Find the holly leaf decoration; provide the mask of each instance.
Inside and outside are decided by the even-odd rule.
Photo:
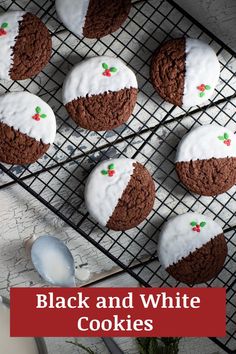
[[[41,111],[41,109],[38,105],[35,109],[36,113],[38,113],[38,115]]]
[[[197,222],[193,221],[191,222],[191,226],[193,226],[193,227],[197,225]]]
[[[101,173],[103,175],[107,175],[109,173],[105,170],[102,170]]]
[[[205,89],[208,90],[212,89],[211,88],[211,86],[209,85],[205,85]]]
[[[117,68],[113,67],[111,67],[110,70],[110,72],[114,73],[117,72]]]
[[[115,165],[114,164],[110,164],[108,167],[109,170],[114,170],[115,169]]]
[[[224,140],[224,136],[218,136],[218,139],[222,141]]]
[[[7,28],[8,27],[8,23],[4,22],[1,26],[1,28]]]
[[[201,222],[200,225],[200,227],[204,227],[206,224],[206,222]]]
[[[42,114],[40,117],[44,119],[48,116],[46,114]]]
[[[204,97],[205,93],[204,92],[200,92],[199,95],[200,97]]]
[[[103,63],[102,66],[105,70],[109,69],[109,66],[105,63]]]
[[[224,139],[227,139],[225,140],[229,139],[229,134],[228,133],[224,133]]]

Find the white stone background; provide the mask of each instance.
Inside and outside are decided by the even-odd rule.
[[[9,296],[9,288],[12,286],[45,286],[33,269],[31,262],[26,259],[26,255],[23,247],[23,239],[29,236],[33,233],[39,235],[47,233],[59,235],[61,239],[65,241],[74,254],[77,264],[81,264],[88,263],[92,273],[92,280],[102,279],[95,286],[116,286],[116,284],[127,286],[138,286],[137,282],[128,275],[123,273],[120,275],[114,276],[108,280],[102,280],[108,274],[114,274],[120,270],[109,260],[105,261],[105,256],[99,252],[96,248],[82,238],[78,239],[77,233],[67,226],[57,217],[30,195],[16,185],[12,186],[0,191],[0,219],[1,223],[0,254],[0,295]],[[236,2],[233,0],[198,0],[194,1],[184,0],[178,0],[179,4],[223,41],[236,51]],[[182,340],[180,354],[203,354],[222,353],[224,352],[208,339],[194,338]],[[50,338],[46,340],[48,348],[49,354],[67,354],[83,353],[79,349],[67,343],[65,338]],[[81,339],[80,342],[90,347],[98,353],[106,354],[107,352],[101,339],[98,338],[94,339]],[[135,340],[127,338],[117,340],[124,352],[128,354],[138,354]],[[3,5],[6,1],[0,1]],[[2,353],[0,348],[0,354],[8,354]]]

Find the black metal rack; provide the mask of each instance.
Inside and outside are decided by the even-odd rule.
[[[62,26],[55,13],[54,0],[17,0],[13,1],[7,0],[0,6],[1,10],[16,9],[23,9],[34,13],[43,19],[53,36],[53,54],[49,64],[38,77],[22,82],[0,82],[0,92],[26,90],[35,93],[48,102],[56,114],[58,127],[56,142],[46,156],[33,165],[23,167],[0,165],[5,174],[1,176],[2,183],[0,189],[4,188],[16,182],[29,192],[111,259],[145,286],[179,286],[159,265],[155,252],[159,229],[170,215],[192,210],[207,214],[218,221],[224,229],[228,243],[229,253],[225,267],[218,277],[205,285],[210,287],[223,286],[227,288],[227,337],[219,339],[211,338],[227,353],[236,353],[236,306],[234,297],[236,288],[236,217],[234,212],[236,205],[236,187],[216,198],[199,197],[187,192],[179,182],[174,170],[174,157],[177,144],[186,131],[199,124],[215,122],[227,126],[235,131],[236,93],[236,53],[229,48],[205,28],[198,23],[172,0],[157,0],[133,1],[132,10],[124,26],[117,32],[100,40],[79,40]],[[126,125],[111,132],[96,133],[85,131],[77,127],[68,116],[61,102],[61,87],[64,79],[70,68],[85,57],[104,54],[120,56],[136,73],[139,83],[140,93],[134,114]],[[101,159],[121,156],[134,158],[146,165],[152,174],[157,186],[155,206],[149,218],[138,227],[128,232],[114,232],[101,228],[90,218],[84,206],[83,191],[86,179],[93,166]],[[150,60],[154,50],[166,39],[184,35],[203,39],[215,48],[221,63],[221,81],[211,102],[205,106],[191,109],[187,111],[173,106],[160,99],[153,89],[149,79]]]

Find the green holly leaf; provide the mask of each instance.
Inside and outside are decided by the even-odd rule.
[[[113,67],[111,67],[110,70],[110,72],[114,73],[117,72],[117,68]]]
[[[205,85],[205,89],[208,90],[212,89],[211,88],[211,86],[209,85]]]
[[[224,139],[227,139],[225,140],[229,139],[229,134],[228,133],[224,133]]]
[[[193,227],[197,225],[197,222],[193,221],[191,222],[191,226],[193,226]]]
[[[224,140],[224,136],[218,136],[218,139],[222,141]]]
[[[102,66],[105,70],[109,69],[109,66],[105,63],[103,63]]]
[[[200,97],[204,97],[205,93],[204,92],[200,92],[199,95]]]
[[[40,117],[44,119],[48,116],[46,114],[42,114]]]
[[[108,167],[109,170],[114,170],[115,168],[114,162],[112,165],[111,163]]]
[[[38,115],[41,111],[41,109],[38,105],[35,109],[36,113],[38,113]]]
[[[107,175],[109,173],[105,170],[102,170],[101,173],[103,175]]]
[[[4,22],[1,26],[1,28],[7,28],[8,27],[8,23],[6,22]]]
[[[200,227],[204,227],[206,224],[206,222],[201,222],[200,225]]]

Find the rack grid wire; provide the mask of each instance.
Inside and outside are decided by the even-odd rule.
[[[235,302],[236,278],[236,217],[234,211],[236,207],[236,187],[216,198],[202,197],[189,193],[180,183],[175,173],[174,158],[177,145],[183,135],[193,127],[214,122],[228,127],[235,131],[236,93],[236,53],[229,48],[188,14],[172,0],[157,0],[133,1],[129,17],[123,27],[115,33],[99,40],[79,39],[63,27],[56,15],[53,0],[14,0],[5,0],[0,3],[0,10],[27,10],[39,16],[49,28],[53,39],[53,53],[49,64],[37,77],[21,82],[0,82],[0,93],[27,90],[38,95],[52,106],[57,118],[57,137],[54,145],[45,156],[33,165],[23,166],[10,166],[1,164],[0,189],[17,183],[29,192],[118,265],[134,277],[144,286],[183,286],[171,278],[160,266],[155,252],[159,232],[164,222],[171,216],[191,210],[206,214],[219,222],[224,229],[228,244],[228,257],[224,268],[217,278],[205,285],[209,287],[225,287],[227,292],[227,337],[218,339],[210,338],[228,353],[236,353],[236,306]],[[105,132],[89,132],[77,127],[67,114],[61,102],[61,89],[65,76],[73,65],[83,59],[95,55],[115,55],[124,60],[137,74],[139,85],[139,97],[134,113],[127,124],[113,131]],[[156,198],[154,207],[148,219],[136,228],[126,232],[114,232],[102,228],[88,215],[84,203],[83,192],[87,176],[98,161],[121,156],[136,159],[145,165],[151,173],[156,184]],[[212,100],[205,106],[185,110],[166,103],[155,93],[149,78],[150,62],[153,52],[165,40],[183,35],[202,39],[211,45],[216,51],[221,64],[221,78]]]

